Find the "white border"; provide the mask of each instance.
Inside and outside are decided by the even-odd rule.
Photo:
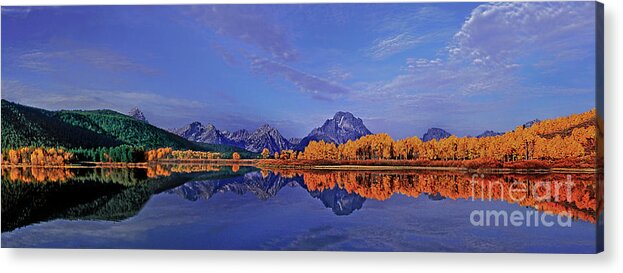
[[[615,194],[622,194],[622,161],[616,157],[623,154],[621,131],[623,116],[622,86],[620,74],[623,69],[622,55],[615,50],[623,48],[621,35],[623,12],[623,0],[604,0],[605,8],[605,49],[606,81],[605,90],[606,148],[606,251],[598,255],[507,254],[433,253],[364,253],[342,252],[262,252],[236,251],[172,251],[150,250],[59,250],[37,249],[0,249],[0,267],[2,272],[126,272],[188,272],[192,271],[227,272],[367,272],[417,271],[428,272],[518,272],[525,273],[530,271],[571,272],[619,272],[623,267],[623,260],[621,248],[621,220],[623,216],[621,208],[621,197]],[[275,0],[263,1],[217,1],[195,0],[174,1],[164,0],[0,0],[0,5],[25,5],[152,4],[231,3],[295,3],[354,2],[457,2],[453,1],[336,1],[324,0],[304,1]]]

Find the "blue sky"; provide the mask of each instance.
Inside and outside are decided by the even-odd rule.
[[[285,137],[302,137],[339,111],[349,111],[361,118],[372,133],[386,132],[396,138],[423,134],[430,127],[440,127],[458,135],[475,135],[485,130],[507,131],[528,120],[549,118],[586,111],[594,107],[595,65],[595,26],[593,2],[569,2],[565,3],[440,3],[396,4],[123,6],[2,7],[2,98],[46,109],[111,109],[126,113],[135,105],[143,110],[152,124],[165,128],[180,127],[193,121],[212,123],[219,129],[254,129],[265,122],[274,125]]]

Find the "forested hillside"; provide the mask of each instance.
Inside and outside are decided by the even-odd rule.
[[[45,110],[21,105],[2,100],[1,105],[2,116],[1,123],[1,137],[2,149],[15,148],[27,146],[41,146],[54,147],[59,146],[71,148],[72,147],[79,147],[92,148],[100,146],[114,146],[122,144],[122,142],[109,135],[74,126],[65,122],[57,117],[55,112]]]
[[[189,149],[200,150],[202,148],[194,143],[152,125],[123,114],[109,110],[104,110],[84,111],[80,110],[70,111],[63,110],[54,113],[58,118],[68,124],[95,132],[99,134],[109,135],[126,144],[137,146],[142,146],[146,148],[170,147],[174,149]]]
[[[137,119],[111,110],[95,110],[91,111],[75,110],[52,111],[16,104],[2,99],[2,118],[1,122],[2,136],[2,150],[24,147],[62,147],[70,149],[75,149],[80,147],[90,149],[100,147],[115,147],[119,145],[141,147],[148,149],[167,147],[178,150],[188,150],[209,151],[223,153],[226,158],[234,152],[239,152],[245,157],[252,157],[256,155],[243,149],[226,145],[206,144],[201,144],[189,141],[181,137]]]

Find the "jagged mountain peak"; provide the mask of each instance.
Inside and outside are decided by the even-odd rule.
[[[128,112],[128,116],[132,117],[143,122],[148,123],[148,122],[144,114],[138,107],[139,106],[135,106]]]
[[[192,141],[208,143],[217,144],[226,144],[226,140],[220,132],[216,128],[213,124],[209,123],[205,125],[198,121],[195,121],[181,128],[170,130],[174,133],[182,137]]]
[[[267,124],[264,124],[247,137],[245,148],[250,151],[259,152],[265,148],[266,148],[272,153],[274,152],[292,148],[290,142],[281,135],[278,130]]]
[[[259,127],[258,128],[255,132],[267,132],[276,131],[276,129],[272,127],[268,124],[264,124]]]
[[[197,121],[194,122],[193,121],[190,125],[189,123],[189,126],[194,127],[201,127],[203,126],[201,122]]]
[[[337,111],[333,118],[333,119],[337,120],[345,118],[352,119],[354,119],[355,118],[353,114],[349,112],[341,111]]]
[[[328,142],[339,144],[345,143],[349,140],[355,140],[366,135],[372,134],[366,127],[361,119],[354,116],[351,112],[339,111],[330,119],[326,120],[324,124],[320,127],[313,129],[307,137],[303,138],[295,149],[302,150],[307,146],[310,141],[318,141],[322,140]]]
[[[265,148],[269,149],[270,153],[292,148],[290,143],[279,132],[279,131],[268,124],[264,124],[251,133],[244,129],[231,132],[226,130],[220,131],[211,123],[203,125],[199,122],[194,122],[179,129],[177,129],[171,131],[189,140],[194,141],[215,144],[224,144],[239,147],[254,152],[258,152]]]

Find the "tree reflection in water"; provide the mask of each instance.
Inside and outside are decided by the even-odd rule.
[[[528,207],[532,207],[540,211],[569,215],[573,218],[595,223],[603,207],[602,179],[598,183],[596,174],[504,174],[476,175],[458,172],[434,172],[428,171],[406,172],[332,171],[305,171],[275,170],[275,172],[287,177],[302,177],[309,191],[322,191],[334,189],[343,189],[350,193],[354,193],[363,197],[378,200],[386,200],[396,193],[416,198],[422,194],[438,198],[502,201]],[[527,189],[523,191],[510,191],[513,189]]]
[[[241,194],[250,193],[262,200],[274,198],[283,187],[290,186],[299,186],[309,192],[310,196],[319,200],[336,215],[348,215],[362,208],[366,199],[386,200],[397,194],[416,198],[423,194],[432,200],[453,199],[472,199],[499,200],[553,213],[570,215],[575,218],[595,224],[603,207],[602,179],[593,174],[550,174],[530,175],[504,174],[477,176],[475,187],[473,174],[458,172],[411,171],[405,172],[331,171],[260,170],[247,166],[179,165],[157,165],[133,168],[2,168],[2,232],[8,231],[34,223],[58,219],[97,220],[117,221],[126,219],[137,214],[152,195],[164,192],[179,195],[188,200],[208,199],[215,194],[225,192]],[[523,192],[524,196],[509,196],[512,185],[524,185],[528,188],[542,181],[564,182],[568,179],[573,182],[569,195],[566,187],[556,187],[556,183],[543,184],[534,191]],[[558,193],[558,198],[542,199],[543,192]]]

